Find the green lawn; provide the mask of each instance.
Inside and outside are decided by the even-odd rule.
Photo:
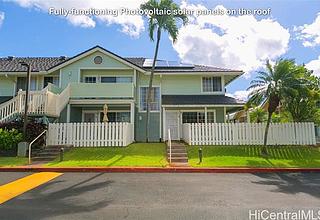
[[[12,166],[27,165],[28,161],[28,158],[12,157],[1,157],[0,155],[0,167],[9,166],[11,167]]]
[[[189,164],[194,167],[314,167],[320,167],[320,148],[296,146],[276,146],[268,147],[269,157],[265,158],[261,157],[260,154],[261,147],[257,146],[208,146],[202,147],[203,151],[203,162],[199,165],[198,152],[199,147],[192,146],[188,146],[188,150]]]
[[[64,156],[64,161],[60,162],[58,159],[54,161],[47,164],[47,166],[68,167],[78,166],[82,167],[91,166],[104,166],[108,167],[113,166],[135,166],[158,167],[163,167],[167,165],[166,156],[166,150],[165,144],[161,143],[136,143],[130,145],[126,147],[104,147],[94,148],[90,147],[86,148],[75,148],[68,152]]]

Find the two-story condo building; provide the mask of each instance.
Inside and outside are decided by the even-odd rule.
[[[17,104],[7,109],[8,103],[26,88],[26,67],[20,65],[22,61],[31,64],[32,69],[31,86],[30,84],[31,94],[39,92],[54,94],[44,101],[34,99],[32,105],[37,106],[28,110],[36,116],[46,116],[53,120],[61,122],[101,122],[103,117],[103,106],[107,103],[109,122],[129,122],[134,124],[134,141],[145,141],[146,96],[152,63],[152,59],[140,58],[125,58],[115,54],[99,46],[96,46],[71,58],[63,57],[32,57],[24,58],[12,57],[0,58],[0,104],[0,121],[8,120],[16,115]],[[243,73],[242,71],[201,65],[185,64],[162,60],[157,60],[152,93],[152,100],[150,117],[151,127],[150,136],[153,141],[166,140],[166,132],[170,127],[172,140],[181,140],[183,123],[198,123],[225,122],[228,112],[242,107],[244,103],[225,95],[226,86]]]

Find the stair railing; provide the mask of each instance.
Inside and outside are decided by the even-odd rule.
[[[171,164],[172,152],[172,148],[171,137],[171,133],[169,128],[168,130],[168,138],[169,152],[169,161]]]
[[[47,132],[47,130],[44,130],[42,133],[37,136],[34,140],[30,142],[28,147],[29,153],[28,151],[28,156],[29,166],[31,163],[31,154],[32,148],[31,147],[34,142],[38,140],[41,136]]]

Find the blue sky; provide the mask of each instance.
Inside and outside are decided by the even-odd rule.
[[[247,33],[243,31],[242,35],[247,42],[241,47],[244,55],[253,58],[243,59],[241,52],[232,52],[233,43],[227,41],[237,37],[234,28],[246,29],[247,21],[239,19],[239,21],[229,19],[218,24],[214,20],[206,21],[206,27],[200,25],[202,21],[198,20],[191,26],[181,31],[181,38],[174,47],[165,33],[161,41],[160,58],[171,60],[182,60],[186,62],[197,62],[203,64],[236,68],[235,64],[250,73],[234,82],[228,87],[228,93],[234,94],[238,91],[245,91],[250,81],[255,75],[254,70],[261,68],[261,62],[267,58],[274,60],[280,57],[295,58],[298,63],[312,63],[311,68],[320,69],[314,66],[320,65],[320,44],[316,39],[320,36],[312,32],[318,25],[315,21],[320,11],[320,5],[318,0],[310,1],[230,1],[213,1],[197,0],[184,2],[177,1],[177,3],[189,6],[205,7],[209,9],[220,5],[227,9],[248,8],[252,9],[261,8],[271,8],[271,16],[256,16],[251,24],[254,32],[267,30],[270,36],[263,38],[264,33],[257,35],[250,33],[253,37],[262,38],[262,43],[251,44],[250,39],[246,39]],[[58,7],[61,1],[17,0],[0,1],[0,46],[0,56],[58,56],[63,55],[72,56],[96,45],[100,45],[122,56],[153,57],[154,43],[150,42],[147,30],[141,30],[138,17],[136,22],[129,19],[123,23],[119,21],[106,20],[94,18],[94,27],[87,27],[82,23],[78,24],[61,17],[49,15],[46,9],[51,6]],[[210,41],[208,45],[205,37],[197,39],[194,35],[194,42],[188,41],[195,32],[201,34],[208,25],[211,35],[207,36]],[[122,31],[125,25],[140,29],[138,34]],[[70,3],[60,4],[63,8],[71,5],[83,7],[81,1],[68,1]],[[208,51],[203,51],[203,60],[201,53],[201,48],[209,49],[218,53],[207,57]],[[221,50],[221,54],[228,54],[220,60],[218,46],[230,44]],[[115,2],[108,4],[106,0],[104,7],[119,7]],[[188,53],[184,52],[185,45],[193,46]],[[312,47],[302,44],[307,41],[314,41]],[[259,46],[265,48],[260,58]],[[264,24],[268,25],[265,30],[258,27]],[[95,0],[92,0],[90,7],[95,6]],[[312,25],[309,29],[302,25]],[[135,7],[132,0],[130,7]],[[5,18],[1,21],[1,13]],[[119,0],[125,5],[125,0]],[[267,22],[261,20],[273,19]],[[230,35],[222,36],[225,32]],[[295,30],[294,26],[301,27]],[[250,52],[244,51],[247,47]],[[271,48],[266,49],[266,45]]]

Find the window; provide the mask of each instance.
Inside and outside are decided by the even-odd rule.
[[[203,77],[202,80],[202,91],[205,92],[213,92],[222,91],[222,88],[221,77]]]
[[[85,76],[84,78],[84,82],[87,83],[96,83],[97,81],[97,77],[93,76]]]
[[[160,88],[158,87],[153,87],[151,91],[150,112],[151,111],[159,111],[160,109]],[[140,111],[146,111],[147,109],[147,95],[148,87],[140,87]]]
[[[24,92],[26,90],[27,82],[27,78],[25,77],[17,77],[17,83],[16,88],[18,92],[21,88]],[[36,91],[37,89],[37,79],[35,77],[31,77],[30,86],[29,84],[30,91]]]
[[[90,113],[92,112],[88,113],[84,113],[83,118],[83,122],[96,122],[96,113]]]
[[[102,76],[101,79],[101,83],[132,83],[132,77],[111,77],[107,76],[109,77]]]
[[[130,112],[108,112],[107,115],[110,123],[111,122],[130,122]],[[104,121],[103,120],[104,113],[102,112],[100,112],[100,122]]]
[[[205,112],[184,112],[182,115],[182,119],[183,123],[205,123]],[[207,112],[207,123],[214,123],[214,117],[215,119],[214,112],[210,111],[211,112]]]
[[[51,83],[57,86],[59,86],[59,78],[57,77],[44,77],[44,81],[43,88],[44,88],[49,84],[47,83]]]

